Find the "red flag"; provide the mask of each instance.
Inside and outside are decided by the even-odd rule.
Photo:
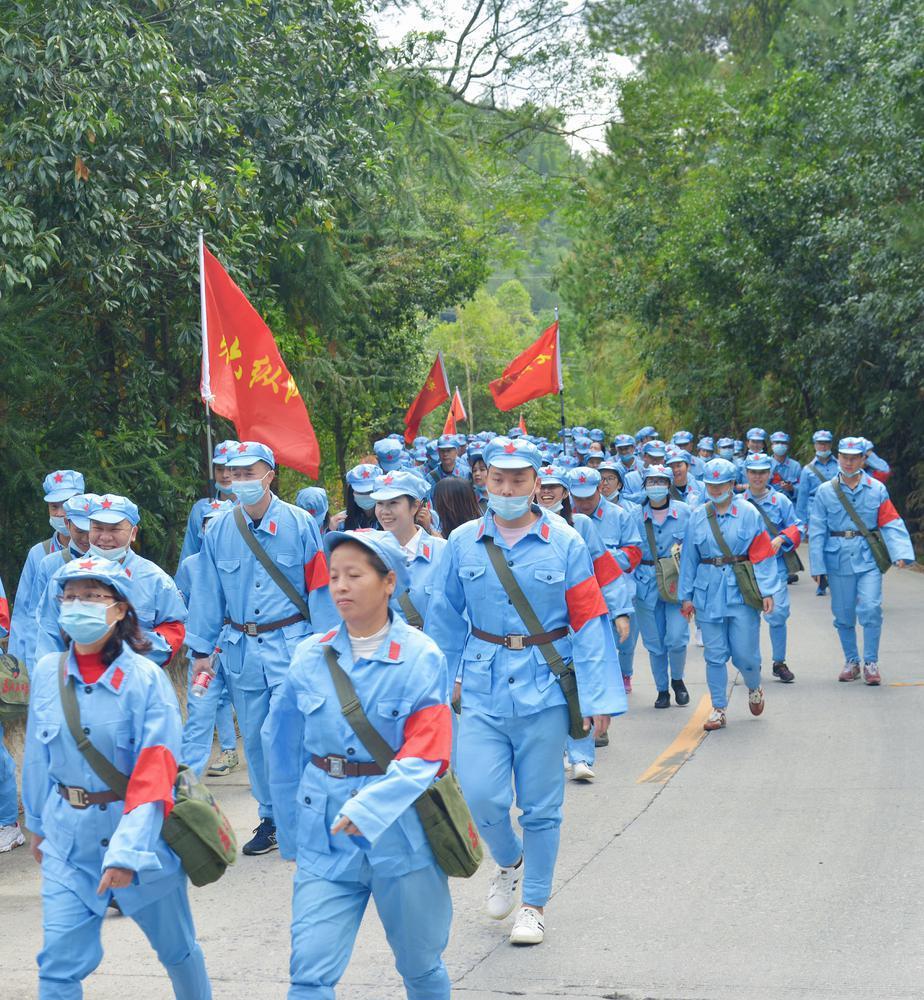
[[[412,444],[414,438],[417,434],[423,417],[449,399],[449,389],[441,352],[437,356],[423,386],[406,413],[405,420],[406,427],[405,440],[407,444]]]
[[[318,478],[320,459],[319,446],[304,402],[292,377],[282,360],[271,331],[215,257],[200,243],[200,257],[202,292],[203,350],[201,392],[203,398],[214,412],[233,421],[240,439],[261,441],[273,449],[277,461],[314,478]]]
[[[557,320],[532,344],[508,365],[500,378],[492,381],[489,385],[496,407],[505,412],[530,400],[545,395],[559,392],[561,388],[560,362]]]
[[[456,387],[450,406],[446,421],[443,430],[443,434],[455,434],[457,431],[457,422],[462,421],[467,421],[467,416],[458,387]]]
[[[456,422],[453,409],[450,407],[444,426],[442,434],[446,435],[456,433]]]
[[[518,425],[523,434],[526,435],[528,434],[527,427],[525,422],[525,418],[521,414]]]

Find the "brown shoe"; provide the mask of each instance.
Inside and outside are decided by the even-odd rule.
[[[795,679],[793,674],[785,662],[779,661],[773,663],[772,670],[774,676],[784,683],[792,683]]]
[[[758,716],[762,714],[764,710],[765,704],[764,694],[762,688],[749,690],[749,707],[750,711],[753,716]]]
[[[726,714],[725,709],[714,707],[710,715],[707,719],[703,726],[704,730],[708,732],[720,729],[726,727]]]
[[[866,684],[870,686],[879,686],[881,683],[881,677],[877,663],[865,663],[863,667],[863,678]]]
[[[860,675],[861,670],[859,664],[856,662],[847,662],[839,675],[838,680],[841,682],[850,682],[856,680]]]

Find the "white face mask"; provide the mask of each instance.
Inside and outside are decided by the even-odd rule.
[[[107,559],[114,562],[120,562],[128,553],[130,545],[123,546],[112,549],[102,549],[95,545],[90,544],[88,551],[89,554],[97,558]]]

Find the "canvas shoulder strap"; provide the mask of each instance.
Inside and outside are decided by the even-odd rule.
[[[774,523],[764,510],[762,506],[757,503],[752,503],[752,504],[761,516],[772,539],[780,533],[779,528]]]
[[[671,484],[669,490],[670,496],[674,499],[679,501],[683,501],[683,498],[679,491],[675,485]]]
[[[105,756],[101,754],[88,738],[83,729],[77,700],[73,685],[73,679],[66,676],[67,653],[63,653],[59,659],[58,676],[59,692],[63,711],[68,730],[75,741],[78,749],[93,770],[120,799],[124,799],[127,791],[128,777],[116,768]]]
[[[393,750],[370,722],[358,698],[353,683],[340,665],[336,652],[329,644],[324,650],[325,659],[341,708],[343,716],[381,769],[385,771],[395,755]]]
[[[653,525],[651,519],[646,518],[643,523],[644,523],[647,539],[651,553],[651,558],[656,561],[659,558],[656,539]]]
[[[308,605],[302,596],[276,565],[268,554],[258,541],[246,522],[242,507],[236,506],[233,515],[236,528],[252,553],[261,564],[274,582],[296,607],[309,623],[311,619]]]
[[[714,504],[710,502],[706,506],[706,516],[715,540],[723,554],[723,556],[729,559],[733,559],[734,555],[731,549],[723,535],[719,526],[717,520]]]
[[[424,624],[423,618],[411,599],[408,589],[402,593],[398,595],[398,601],[402,611],[408,624],[415,628],[422,629]]]
[[[503,554],[490,536],[485,535],[483,541],[493,568],[506,594],[531,635],[540,635],[546,631],[510,569]],[[537,645],[553,674],[557,676],[569,670],[552,642]]]
[[[867,541],[871,541],[872,537],[872,532],[862,519],[854,506],[845,493],[839,480],[835,478],[831,480],[835,492],[844,509],[862,535]]]
[[[51,551],[53,540],[51,539],[47,539],[42,542],[43,550],[43,554],[48,555]]]
[[[830,477],[824,474],[821,466],[817,459],[813,459],[811,465],[817,477],[823,482],[830,481]]]
[[[70,546],[67,546],[61,550],[62,559],[65,564],[69,563],[74,557],[71,551]]]

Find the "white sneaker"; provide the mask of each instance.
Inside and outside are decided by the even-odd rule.
[[[564,772],[566,777],[570,776],[571,770],[572,770],[572,766],[567,757],[564,757]]]
[[[695,644],[699,647],[704,647],[701,628],[695,628],[694,640]]]
[[[582,761],[578,761],[573,764],[572,769],[572,780],[584,783],[588,783],[593,782],[595,775],[593,770],[590,765]]]
[[[510,943],[517,945],[534,945],[542,943],[544,938],[544,930],[543,915],[531,907],[522,906],[518,913],[510,934]]]
[[[26,842],[21,828],[17,823],[9,825],[0,826],[0,853],[6,853],[17,847],[21,846]]]
[[[497,867],[490,883],[486,904],[486,912],[492,919],[503,920],[513,911],[517,904],[517,894],[523,871],[523,863],[522,859],[517,867],[505,868]]]

